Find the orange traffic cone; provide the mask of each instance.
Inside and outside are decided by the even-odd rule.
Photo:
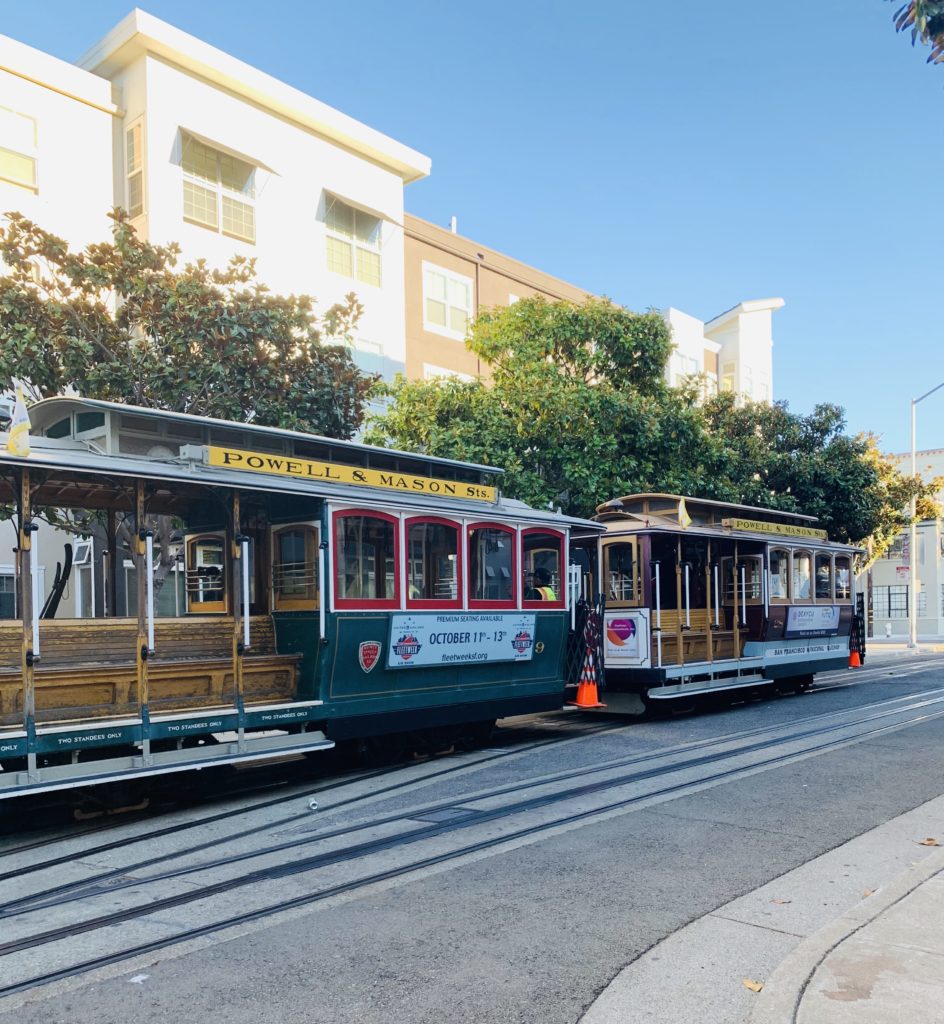
[[[852,650],[850,653],[848,667],[853,668],[861,667],[861,662],[859,654],[857,650]]]
[[[588,652],[588,657],[583,666],[577,690],[576,699],[567,703],[583,709],[606,707],[606,704],[599,701],[592,654]]]

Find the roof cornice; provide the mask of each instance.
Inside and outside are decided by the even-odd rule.
[[[430,158],[410,148],[246,63],[139,9],[134,9],[77,61],[78,67],[109,79],[134,60],[146,54],[157,56],[188,72],[292,121],[392,171],[408,183],[428,176],[431,166]]]

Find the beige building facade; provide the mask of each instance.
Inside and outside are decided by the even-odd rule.
[[[419,380],[447,376],[470,378],[485,374],[485,369],[477,357],[464,346],[469,325],[480,309],[512,305],[518,299],[540,295],[552,301],[565,300],[580,303],[589,297],[589,293],[455,232],[408,214],[404,218],[405,257],[406,376]]]

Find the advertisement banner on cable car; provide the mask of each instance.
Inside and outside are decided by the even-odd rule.
[[[605,664],[614,667],[649,667],[649,650],[649,609],[631,609],[605,615]]]
[[[835,605],[817,605],[815,606],[792,606],[788,608],[784,634],[785,638],[836,636],[840,622],[840,607]]]
[[[388,668],[405,668],[473,663],[531,661],[533,653],[536,615],[519,613],[456,612],[458,613],[398,614],[391,617],[390,641],[388,647]]]

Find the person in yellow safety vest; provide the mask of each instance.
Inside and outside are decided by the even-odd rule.
[[[545,567],[538,567],[533,574],[533,588],[529,593],[529,599],[534,600],[540,600],[553,601],[557,599],[556,594],[551,584],[552,580],[551,574]]]

